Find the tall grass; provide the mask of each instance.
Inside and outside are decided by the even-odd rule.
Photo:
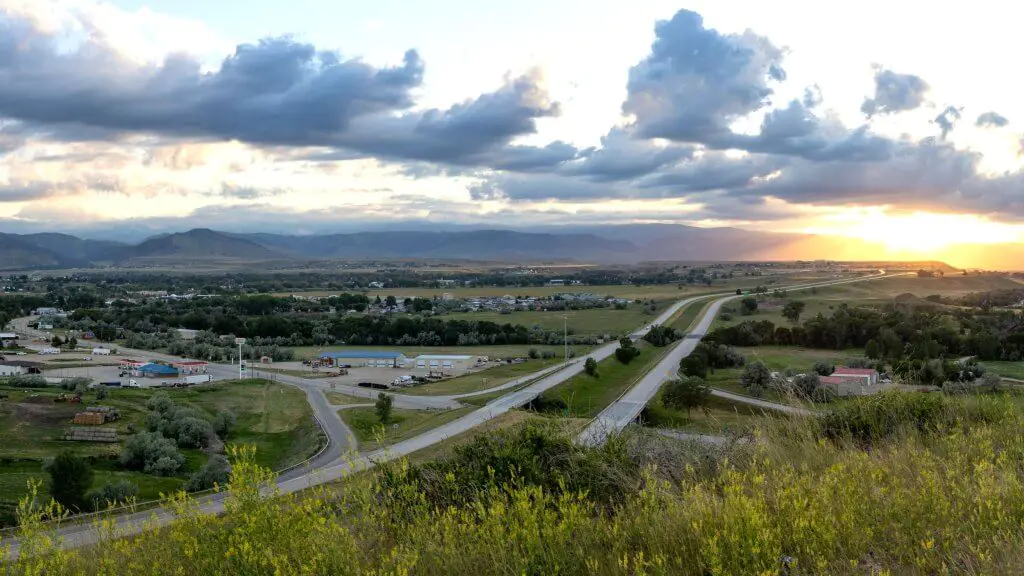
[[[556,574],[691,575],[802,574],[1019,574],[1024,572],[1024,440],[1015,397],[921,400],[892,395],[861,406],[846,407],[827,419],[770,421],[757,428],[756,441],[706,449],[637,435],[600,450],[583,449],[543,428],[530,427],[479,440],[438,462],[418,467],[402,462],[345,480],[341,490],[316,489],[300,496],[272,496],[259,490],[271,477],[252,463],[252,453],[237,454],[226,514],[218,519],[197,514],[187,496],[174,498],[182,521],[135,538],[109,538],[95,548],[61,552],[25,509],[31,552],[4,566],[7,574],[472,574],[543,575]]]

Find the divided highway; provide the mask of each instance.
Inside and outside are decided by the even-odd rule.
[[[706,334],[722,305],[729,300],[741,297],[740,295],[732,294],[713,301],[694,329],[633,387],[615,402],[602,411],[579,436],[578,441],[585,445],[599,445],[610,435],[619,432],[636,419],[664,382],[676,377],[680,360],[691,353]],[[714,389],[711,394],[737,401],[759,405],[763,407],[798,414],[810,414],[808,410],[802,408],[772,403]],[[795,286],[787,289],[803,289],[866,281],[887,277],[883,270],[878,274],[859,278]]]
[[[337,407],[330,406],[323,394],[324,383],[276,374],[275,380],[297,386],[305,390],[318,419],[330,438],[331,446],[304,469],[298,469],[279,479],[276,490],[286,494],[340,479],[356,471],[367,469],[378,463],[402,457],[468,431],[511,410],[526,404],[541,394],[583,371],[586,357],[600,361],[613,355],[619,342],[612,342],[570,362],[543,370],[498,387],[476,393],[448,396],[417,396],[394,394],[395,405],[400,407],[441,409],[461,406],[457,398],[489,393],[530,383],[523,388],[500,397],[460,418],[417,436],[365,455],[357,455],[349,448],[354,446],[351,433],[337,415]],[[738,295],[730,293],[711,304],[700,319],[695,330],[674,349],[632,389],[598,416],[579,439],[584,442],[600,442],[610,433],[621,429],[635,418],[665,380],[674,373],[680,359],[690,353],[709,328],[721,305]],[[165,525],[175,519],[173,513],[163,507],[155,510],[122,516],[114,519],[119,534],[126,536]],[[72,548],[97,542],[101,536],[88,524],[68,524],[57,530],[65,547]],[[675,303],[655,319],[652,324],[664,324],[683,308],[699,300],[724,295],[720,293],[688,298]],[[197,499],[198,511],[215,514],[223,511],[224,493]],[[798,289],[870,280],[882,277],[882,275],[788,287]],[[361,397],[373,397],[376,392],[361,388],[339,386],[337,391]],[[210,366],[217,376],[233,378],[238,369],[224,365]],[[15,557],[20,545],[17,539],[4,540]],[[651,329],[649,324],[632,333],[632,338],[640,338]],[[163,356],[145,351],[134,352],[154,358]]]

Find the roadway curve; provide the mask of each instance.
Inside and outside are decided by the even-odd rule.
[[[578,437],[578,443],[591,446],[603,443],[609,435],[619,432],[636,419],[664,382],[676,376],[680,360],[690,354],[706,334],[722,305],[730,300],[741,297],[741,295],[729,294],[712,302],[694,329],[634,386],[599,414]],[[811,414],[806,409],[778,404],[713,389],[714,395],[781,411],[797,414]],[[832,281],[796,286],[787,289],[799,289],[821,287],[873,280],[890,276],[881,270],[879,274],[852,279]]]
[[[468,431],[513,409],[528,403],[542,393],[562,383],[583,371],[586,358],[593,358],[598,361],[610,357],[618,346],[618,342],[612,342],[566,364],[559,372],[550,368],[520,379],[520,383],[535,378],[540,378],[526,387],[496,399],[466,415],[422,434],[368,454],[358,455],[351,451],[346,454],[337,445],[332,450],[340,455],[332,460],[325,454],[293,476],[279,478],[276,488],[279,493],[288,494],[340,479],[354,472],[372,467],[377,463],[400,458]],[[119,536],[127,536],[166,525],[176,518],[166,507],[154,510],[116,517],[112,520]],[[64,548],[73,548],[96,543],[103,537],[88,523],[68,523],[56,530]],[[340,421],[336,407],[328,405],[321,390],[312,390],[306,387],[315,382],[278,374],[276,380],[286,383],[298,381],[297,385],[305,388],[318,415],[326,410],[330,415],[320,423]],[[685,306],[722,293],[688,298],[675,303],[649,324],[634,332],[631,337],[639,338],[648,332],[652,324],[663,324]],[[200,513],[216,514],[224,511],[224,493],[197,498],[197,508]],[[714,302],[701,319],[697,330],[702,337],[723,302],[737,296],[733,294]],[[412,402],[427,400],[453,400],[453,397],[414,396],[394,394],[397,407],[400,399]],[[16,537],[2,542],[9,547],[10,559],[18,556],[20,543]],[[657,374],[658,386],[665,379],[660,376],[669,365],[663,360],[650,374]],[[351,389],[356,397],[373,397],[373,392],[362,388],[338,387]],[[144,351],[130,351],[143,356],[176,358]],[[829,285],[842,282],[795,286],[790,289]],[[216,365],[218,370],[232,370],[231,378],[236,374],[232,366]],[[644,379],[636,388],[649,388]],[[879,277],[874,276],[852,280],[859,281]],[[341,432],[328,430],[329,435]],[[320,406],[318,398],[323,400],[324,406]]]

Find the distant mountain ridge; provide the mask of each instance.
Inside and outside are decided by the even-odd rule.
[[[493,229],[442,231],[374,231],[301,236],[265,233],[230,233],[201,228],[150,237],[136,244],[84,239],[59,233],[0,234],[0,271],[74,267],[170,265],[221,261],[228,262],[405,259],[419,258],[511,262],[554,262],[635,263],[645,261],[679,261],[834,260],[885,259],[884,249],[880,245],[850,238],[750,231],[732,228],[706,228],[661,224],[634,224],[611,226],[582,226],[540,227],[519,230]]]

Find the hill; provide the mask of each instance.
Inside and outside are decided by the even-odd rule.
[[[0,270],[5,270],[51,268],[69,265],[71,261],[55,252],[27,241],[23,236],[11,234],[0,233]]]
[[[21,239],[31,244],[60,255],[61,258],[82,266],[108,261],[125,245],[117,242],[98,240],[82,239],[71,235],[59,233],[35,233],[21,236]]]
[[[283,255],[264,246],[243,238],[236,237],[207,229],[194,229],[187,232],[170,234],[151,238],[135,246],[124,247],[115,252],[114,260],[119,263],[148,259],[181,260],[210,259],[225,259],[255,261],[281,259]]]
[[[349,259],[384,258],[434,258],[488,260],[526,260],[537,259],[618,261],[634,259],[638,252],[637,247],[626,240],[609,239],[592,234],[527,233],[503,230],[480,230],[464,232],[365,232],[346,234],[307,236],[289,236],[266,234],[240,234],[235,237],[248,239],[270,248],[312,258]]]

